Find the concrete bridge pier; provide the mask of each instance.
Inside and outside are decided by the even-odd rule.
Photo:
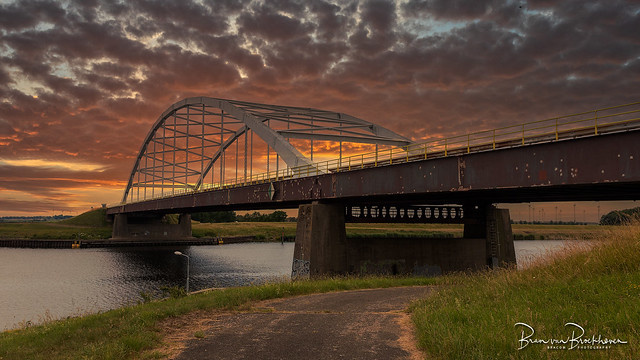
[[[345,216],[344,206],[340,204],[326,204],[314,202],[310,204],[304,204],[299,206],[292,270],[292,279],[307,278],[330,274],[347,274],[346,245]]]
[[[191,214],[180,214],[178,224],[172,224],[163,214],[146,214],[137,216],[130,214],[115,214],[113,221],[113,225],[112,240],[179,240],[192,238],[191,218]]]
[[[488,204],[482,204],[480,205],[464,205],[463,210],[465,220],[463,238],[468,239],[485,239],[485,251],[486,265],[491,268],[504,267],[515,265],[516,263],[515,253],[511,223],[508,209],[499,209],[492,205]]]

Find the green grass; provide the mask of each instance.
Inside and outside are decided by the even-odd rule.
[[[556,239],[596,239],[618,227],[615,226],[585,225],[535,224],[513,224],[512,228],[515,240],[533,240]]]
[[[243,222],[221,223],[200,223],[194,222],[192,225],[192,233],[194,237],[209,237],[248,236],[253,236],[260,240],[280,240],[283,233],[286,238],[290,238],[295,237],[296,227],[296,222]]]
[[[106,220],[106,209],[97,209],[82,214],[72,218],[54,222],[9,223],[0,223],[0,239],[68,239],[77,240],[90,239],[105,239],[111,237],[112,227]]]
[[[105,239],[110,237],[112,229],[110,226],[104,227],[93,227],[62,224],[61,222],[43,222],[41,223],[0,223],[0,239],[92,239]]]
[[[296,232],[296,222],[235,222],[233,223],[193,223],[192,230],[193,236],[198,237],[254,236],[258,240],[274,240],[279,241],[283,235],[287,239],[294,239]],[[353,224],[346,224],[346,231],[347,237],[353,237],[357,238],[366,237],[391,237],[395,236],[410,237],[450,237],[462,235],[462,227],[458,225],[425,224]]]
[[[0,360],[25,359],[119,359],[152,358],[160,356],[156,350],[161,344],[160,322],[168,318],[183,315],[195,310],[236,309],[249,307],[251,302],[262,300],[314,293],[355,289],[434,284],[437,280],[426,278],[385,277],[349,278],[338,277],[319,280],[273,283],[257,286],[231,288],[141,304],[94,315],[57,321],[24,329],[0,333]]]
[[[572,248],[559,255],[543,260],[525,270],[498,270],[469,275],[444,276],[443,281],[451,285],[442,287],[438,293],[413,305],[412,310],[420,346],[431,359],[522,359],[557,358],[564,359],[603,358],[630,359],[640,353],[640,313],[638,306],[640,299],[640,227],[631,227],[613,232],[604,240],[598,241],[591,250]],[[565,338],[571,334],[565,324],[573,321],[585,329],[585,337],[594,335],[628,341],[628,345],[616,345],[608,350],[547,350],[543,344],[530,344],[522,350],[518,350],[521,331],[525,328],[514,326],[518,322],[526,323],[535,329],[534,339]]]
[[[71,218],[59,221],[60,224],[69,225],[81,226],[98,227],[107,227],[112,225],[107,221],[106,209],[100,209],[92,210]]]
[[[236,223],[193,223],[193,233],[194,237],[239,236],[254,236],[259,240],[279,240],[284,232],[285,238],[295,238],[296,222],[238,222]],[[408,237],[462,237],[463,231],[463,226],[459,224],[391,224],[381,223],[377,224],[347,223],[346,228],[347,237],[391,237],[395,236]],[[512,227],[515,240],[571,239],[591,239],[596,238],[616,227],[612,226],[588,225],[542,225],[514,224]]]

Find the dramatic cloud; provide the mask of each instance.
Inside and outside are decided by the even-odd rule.
[[[127,178],[141,144],[154,121],[171,104],[187,96],[206,96],[336,110],[378,123],[415,140],[465,133],[595,108],[636,101],[640,79],[640,5],[637,1],[447,0],[373,0],[301,1],[214,0],[126,1],[19,0],[0,2],[0,201],[0,214],[42,209],[29,202],[64,202],[64,196],[103,187],[112,195]],[[95,164],[101,171],[88,172],[78,164]],[[45,168],[44,162],[68,165]],[[77,208],[95,205],[88,201]],[[117,195],[105,201],[118,202]]]

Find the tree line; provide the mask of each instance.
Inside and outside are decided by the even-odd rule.
[[[285,211],[274,211],[273,213],[265,214],[258,212],[248,213],[244,215],[239,215],[234,212],[236,211],[219,211],[215,212],[208,212],[192,213],[191,218],[202,223],[207,223],[240,222],[284,222],[289,219]]]

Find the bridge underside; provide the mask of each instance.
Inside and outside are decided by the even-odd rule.
[[[299,210],[292,273],[293,279],[322,276],[329,274],[390,274],[437,275],[449,272],[475,270],[515,265],[516,259],[508,210],[498,209],[490,205],[464,207],[464,238],[389,238],[385,237],[347,238],[345,232],[345,208],[338,204],[313,203],[299,206]]]

